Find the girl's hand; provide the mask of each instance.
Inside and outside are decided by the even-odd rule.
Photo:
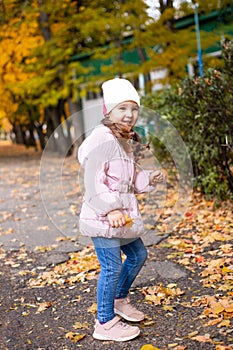
[[[124,226],[126,222],[125,217],[121,210],[113,210],[107,214],[107,217],[109,221],[111,227],[120,227]]]
[[[154,186],[157,184],[155,183],[160,183],[164,181],[164,176],[162,172],[158,170],[154,171],[149,175],[149,185]]]

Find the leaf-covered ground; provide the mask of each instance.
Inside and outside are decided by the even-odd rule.
[[[75,239],[72,231],[72,237],[57,237],[52,245],[40,246],[30,249],[24,244],[13,249],[6,249],[5,245],[0,246],[0,284],[1,288],[0,299],[0,349],[67,350],[80,349],[151,350],[155,349],[196,350],[202,349],[211,350],[233,350],[233,233],[232,204],[227,202],[216,205],[214,201],[206,200],[196,192],[184,218],[174,232],[158,244],[148,246],[149,257],[145,266],[135,282],[131,291],[131,297],[135,305],[146,314],[146,319],[141,324],[141,336],[130,342],[122,343],[96,341],[92,338],[93,326],[96,315],[95,295],[99,269],[99,265],[91,245],[86,246],[81,250],[69,253],[66,261],[53,265],[49,265],[46,254],[64,241],[71,241]],[[23,150],[15,156],[4,154],[1,158],[1,179],[9,190],[9,197],[1,198],[0,239],[7,235],[15,236],[17,240],[17,234],[12,227],[12,216],[17,223],[23,223],[31,205],[35,205],[36,190],[38,189],[37,177],[40,157],[32,155],[26,157]],[[29,171],[21,173],[21,189],[25,190],[30,186],[35,196],[29,196],[26,202],[21,196],[22,205],[11,209],[8,204],[13,197],[19,195],[19,174],[26,163]],[[38,230],[35,226],[35,233],[45,231],[49,236],[50,226],[45,223],[45,218],[33,221],[45,229]],[[67,173],[66,182],[70,181],[68,169],[71,175],[75,166],[75,160],[70,158],[67,165]],[[148,222],[155,207],[149,203],[147,207]],[[71,210],[76,207],[75,201],[71,201]],[[65,212],[60,211],[60,216],[65,220]],[[161,218],[159,225],[163,232],[163,222]],[[169,216],[169,202],[166,211]],[[75,190],[69,195],[76,196]]]

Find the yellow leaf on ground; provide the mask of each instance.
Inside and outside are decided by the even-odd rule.
[[[170,343],[172,344],[168,344],[169,349],[170,348],[173,348],[177,346],[179,344],[177,343]]]
[[[168,311],[173,311],[174,310],[174,306],[170,305],[163,305],[163,310]]]
[[[225,274],[232,273],[233,271],[233,270],[228,268],[229,267],[224,266],[222,269],[222,273]]]
[[[75,343],[79,341],[85,337],[87,335],[83,334],[79,334],[72,332],[68,332],[68,334],[67,332],[65,336],[67,340],[68,339]]]
[[[214,314],[218,314],[224,311],[224,307],[219,303],[217,303],[212,307],[211,308],[211,309]]]
[[[42,253],[50,251],[54,249],[54,248],[47,246],[36,246],[35,249],[35,251],[38,251]]]
[[[230,325],[230,320],[222,320],[222,322],[217,326],[218,328],[223,327],[229,327]]]
[[[228,304],[230,305],[225,307],[225,311],[228,313],[232,313],[233,311],[233,304]]]
[[[73,338],[74,334],[74,332],[69,332],[67,333],[66,333],[65,337],[66,339],[70,339],[71,340]]]
[[[89,323],[87,322],[82,323],[78,321],[73,325],[74,330],[75,329],[89,328],[87,327],[89,327]]]
[[[198,331],[195,331],[188,334],[189,339],[190,338],[191,338],[198,334]]]
[[[159,350],[159,348],[155,347],[151,344],[146,344],[142,346],[140,350]]]
[[[97,311],[97,303],[93,303],[87,310],[87,311],[93,313],[91,314],[95,314]]]

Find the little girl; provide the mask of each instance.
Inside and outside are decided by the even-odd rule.
[[[130,340],[138,336],[140,332],[140,328],[121,322],[121,317],[128,321],[139,322],[144,319],[144,314],[132,305],[128,296],[130,287],[141,269],[147,257],[147,251],[140,236],[144,229],[135,194],[149,191],[157,182],[163,182],[163,174],[159,171],[150,171],[138,170],[134,161],[133,146],[133,141],[139,141],[138,137],[132,129],[137,121],[139,113],[140,99],[136,90],[130,82],[125,79],[116,78],[105,82],[102,84],[103,94],[104,119],[83,142],[79,149],[78,158],[84,170],[84,179],[85,193],[79,221],[81,233],[92,238],[92,239],[101,268],[97,289],[97,318],[93,335],[95,339],[104,340],[125,341]],[[121,252],[125,253],[126,259],[122,264]]]

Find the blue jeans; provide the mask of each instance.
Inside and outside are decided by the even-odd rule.
[[[143,265],[147,257],[147,251],[141,238],[135,239],[134,240],[113,238],[93,237],[92,239],[101,268],[97,288],[97,317],[100,322],[107,322],[114,318],[114,298],[123,298],[127,297],[130,288],[132,284]],[[122,263],[121,251],[127,256],[123,264]]]

